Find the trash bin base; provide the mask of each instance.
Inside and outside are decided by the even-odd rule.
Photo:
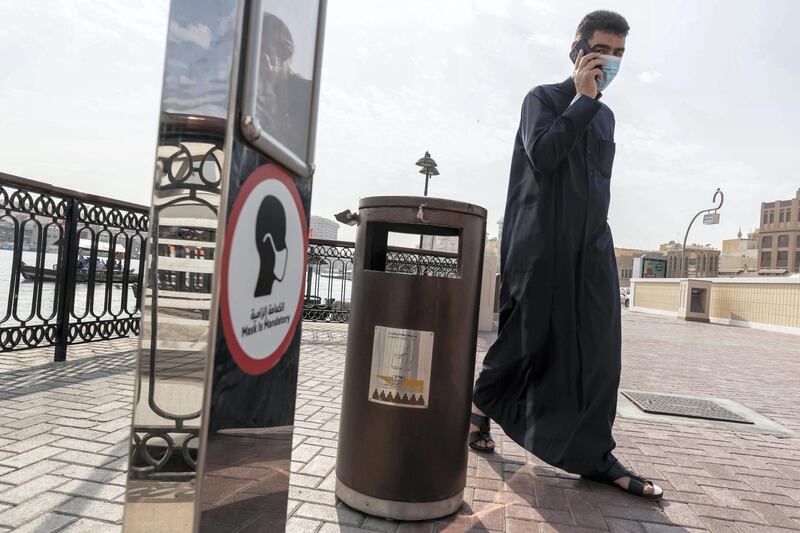
[[[415,521],[437,519],[454,513],[459,510],[463,502],[463,490],[451,498],[432,502],[404,502],[377,498],[363,494],[352,489],[340,481],[337,476],[336,483],[336,496],[350,507],[370,515],[398,520]]]

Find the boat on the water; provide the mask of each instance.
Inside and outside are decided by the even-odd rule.
[[[21,262],[20,269],[20,273],[23,279],[27,281],[35,281],[39,269]],[[55,282],[57,279],[57,271],[55,264],[52,268],[46,268],[42,270],[42,282]],[[79,283],[89,283],[90,279],[90,274],[88,270],[82,270],[76,273],[76,281]],[[94,283],[104,283],[107,281],[108,271],[94,271]],[[120,271],[113,271],[112,281],[116,284],[121,284],[124,280],[124,272]],[[136,272],[130,272],[128,276],[129,283],[135,283],[137,276]]]
[[[112,276],[112,283],[119,284],[124,283],[125,273],[123,269],[114,269],[117,259],[121,267],[124,260],[125,250],[122,246],[116,245],[114,253],[114,263],[109,266],[101,258],[108,258],[109,247],[107,243],[97,243],[97,261],[95,265],[93,276],[89,264],[93,245],[91,240],[82,239],[79,241],[78,268],[76,275],[76,283],[107,283],[109,272]],[[40,269],[35,266],[29,265],[22,261],[20,265],[20,274],[25,281],[35,281],[40,274],[43,282],[57,282],[58,270],[58,265],[53,265],[49,268]],[[138,274],[132,270],[128,275],[128,282],[133,285],[137,282]]]

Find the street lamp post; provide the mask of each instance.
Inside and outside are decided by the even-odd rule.
[[[719,204],[712,208],[702,210],[695,215],[688,226],[681,251],[681,263],[680,261],[681,268],[680,277],[688,276],[688,269],[685,263],[685,250],[689,232],[694,222],[701,214],[712,213],[717,216],[713,216],[709,222],[703,222],[707,224],[719,224],[719,218],[717,212],[722,206],[724,201],[724,195],[719,187],[715,192],[712,201],[716,203],[719,196]]]
[[[436,162],[430,155],[429,151],[426,151],[424,157],[419,159],[416,163],[416,165],[422,167],[419,172],[420,173],[425,175],[425,183],[424,196],[428,196],[428,190],[429,180],[431,176],[439,175]],[[422,249],[423,243],[423,236],[420,234],[420,239],[419,248]]]

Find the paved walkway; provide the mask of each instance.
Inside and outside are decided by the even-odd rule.
[[[682,421],[657,422],[618,416],[615,431],[618,457],[642,474],[654,478],[666,490],[666,499],[658,503],[644,501],[548,467],[500,434],[498,454],[488,457],[470,454],[466,502],[460,513],[440,522],[396,523],[365,516],[337,504],[333,491],[336,447],[346,327],[306,322],[301,360],[289,506],[289,531],[333,532],[534,531],[580,532],[765,531],[800,530],[800,438],[784,438]],[[122,513],[130,404],[133,384],[133,342],[124,340],[73,348],[70,362],[51,364],[52,352],[43,350],[0,355],[0,532],[15,528],[21,531],[118,531]],[[624,343],[622,388],[721,398],[735,401],[800,434],[800,337],[714,325],[681,322],[673,319],[623,312]],[[479,361],[493,338],[482,335],[479,341]]]

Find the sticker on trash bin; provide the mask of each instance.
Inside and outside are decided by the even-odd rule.
[[[374,335],[369,394],[369,401],[393,406],[424,409],[428,407],[432,356],[434,336],[434,332],[400,329],[376,325]]]

